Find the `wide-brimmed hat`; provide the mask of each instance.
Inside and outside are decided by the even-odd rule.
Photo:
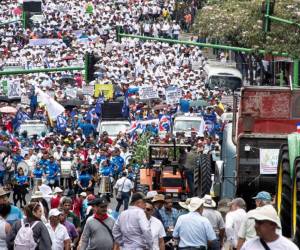
[[[146,197],[147,201],[148,200],[152,199],[158,194],[157,191],[153,190],[155,191],[151,191],[147,192]]]
[[[42,198],[44,198],[44,196],[43,192],[39,191],[35,191],[31,197],[31,199]]]
[[[261,221],[270,221],[276,224],[278,228],[281,228],[281,223],[279,218],[275,209],[272,205],[265,205],[265,206],[258,208],[254,210],[249,214],[249,218],[256,219],[254,220]]]
[[[204,200],[198,197],[192,197],[188,206],[188,210],[191,212],[193,212],[200,208],[204,203]]]
[[[63,193],[63,190],[61,188],[57,187],[55,187],[54,192],[54,194],[59,193]]]
[[[154,202],[163,201],[164,203],[165,199],[165,196],[162,194],[157,194],[157,196],[156,194],[152,200],[152,202]]]
[[[108,199],[107,201],[106,197],[99,197],[101,198],[96,198],[89,202],[88,204],[89,206],[98,205],[105,205],[109,204]]]
[[[0,197],[9,195],[11,193],[8,191],[4,190],[4,188],[2,187],[0,187]]]
[[[187,198],[186,201],[182,201],[177,203],[183,208],[186,209],[188,209],[188,205],[190,204],[191,198]]]
[[[203,198],[204,202],[203,206],[208,208],[212,208],[216,207],[216,202],[212,199],[211,195],[206,194]]]

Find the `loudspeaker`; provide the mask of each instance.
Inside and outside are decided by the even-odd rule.
[[[24,0],[23,3],[23,11],[30,12],[37,12],[41,13],[42,11],[42,4],[41,0]]]

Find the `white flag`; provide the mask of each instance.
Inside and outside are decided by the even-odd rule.
[[[65,108],[51,97],[51,96],[44,92],[40,89],[36,87],[36,92],[39,98],[39,101],[45,105],[47,109],[48,113],[48,115],[52,120],[56,120],[56,119],[59,115],[65,111]]]

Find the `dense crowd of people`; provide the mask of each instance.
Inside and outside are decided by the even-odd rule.
[[[193,0],[179,21],[174,0],[153,0],[149,1],[133,0],[105,1],[43,0],[43,15],[33,17],[29,27],[24,30],[20,21],[0,26],[0,68],[16,67],[24,69],[61,67],[82,65],[86,52],[92,52],[100,58],[95,80],[88,84],[113,84],[113,97],[101,100],[83,92],[87,84],[81,71],[54,73],[43,73],[9,76],[0,78],[2,84],[1,93],[4,97],[8,93],[2,82],[18,82],[20,86],[19,96],[28,96],[28,104],[10,101],[17,110],[1,112],[0,143],[0,249],[48,249],[56,250],[81,249],[118,250],[147,249],[160,250],[176,248],[189,250],[200,249],[223,249],[227,243],[233,249],[267,249],[265,243],[272,249],[299,249],[277,233],[276,228],[280,228],[280,222],[271,205],[271,195],[265,192],[259,193],[255,199],[258,207],[266,207],[265,210],[246,213],[244,199],[236,198],[217,211],[217,204],[209,194],[201,198],[194,196],[175,204],[171,197],[152,191],[144,194],[135,191],[140,165],[147,164],[147,160],[137,161],[134,157],[134,150],[140,139],[147,136],[156,143],[172,143],[171,127],[152,122],[140,131],[132,128],[126,132],[120,132],[115,139],[105,131],[99,133],[98,124],[101,117],[101,101],[109,102],[123,97],[128,118],[132,125],[137,121],[147,121],[169,117],[170,123],[174,114],[181,112],[188,116],[199,114],[208,119],[210,126],[206,125],[204,134],[198,135],[196,130],[187,141],[193,148],[191,154],[197,155],[215,150],[220,151],[223,123],[221,115],[225,110],[230,111],[230,107],[222,104],[222,96],[229,94],[217,88],[207,89],[203,67],[207,60],[199,47],[154,42],[123,38],[120,42],[116,40],[116,26],[120,27],[124,33],[178,39],[182,32],[190,30],[197,5]],[[19,1],[1,0],[0,23],[22,17],[22,9]],[[49,94],[55,104],[79,99],[79,105],[66,106],[59,116],[49,119],[50,110],[41,98],[45,93]],[[38,133],[18,130],[23,121],[32,119],[44,122],[49,129],[49,133]],[[143,101],[139,95],[139,88],[146,85],[150,86],[159,94],[155,101]],[[166,104],[166,87],[175,86],[182,91],[178,103]],[[181,162],[182,172],[188,177],[191,172],[191,163],[186,159]],[[198,99],[207,104],[197,104]],[[116,198],[118,204],[114,204],[112,197]],[[6,106],[7,102],[1,102],[1,107]],[[69,93],[75,90],[75,96]]]

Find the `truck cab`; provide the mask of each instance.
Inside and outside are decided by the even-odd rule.
[[[173,131],[173,135],[176,136],[176,134],[180,133],[184,133],[184,136],[187,137],[191,137],[192,130],[193,131],[197,133],[197,136],[203,136],[204,128],[205,128],[205,124],[204,120],[202,116],[192,115],[179,115],[181,116],[176,116],[174,120]]]

